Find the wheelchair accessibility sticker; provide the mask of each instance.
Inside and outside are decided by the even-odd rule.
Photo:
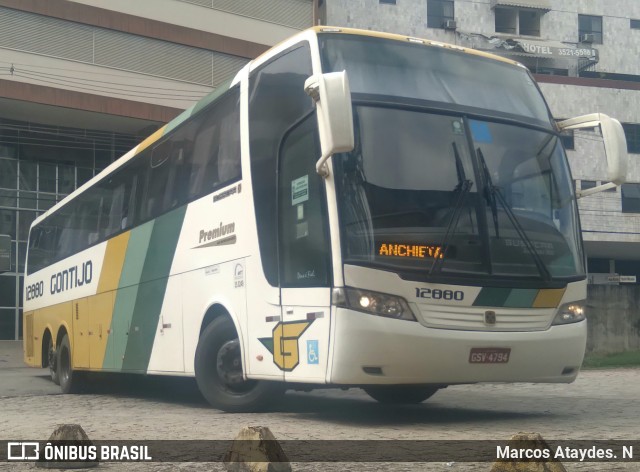
[[[319,352],[318,340],[307,340],[307,364],[319,364],[319,359],[318,350]]]

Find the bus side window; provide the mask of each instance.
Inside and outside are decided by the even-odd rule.
[[[209,193],[224,185],[241,177],[240,159],[239,88],[234,87],[223,97],[201,113],[196,119],[198,126],[193,146],[193,151],[189,160],[190,173],[188,184],[190,198],[196,198]]]

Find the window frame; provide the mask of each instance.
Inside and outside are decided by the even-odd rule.
[[[502,34],[507,34],[515,36],[525,36],[539,38],[541,35],[541,26],[543,13],[537,10],[524,8],[505,6],[497,6],[494,10],[494,32]],[[532,14],[537,21],[537,34],[524,34],[522,31],[522,24],[521,13]],[[503,28],[498,31],[498,14],[504,15],[509,12],[511,16],[510,20],[514,20],[514,28]],[[536,31],[534,30],[526,30],[527,32],[532,31]]]
[[[594,44],[603,44],[604,28],[603,20],[603,16],[579,14],[578,17],[578,42],[581,43],[583,38],[585,34],[590,34],[594,35],[594,41],[591,42]],[[600,31],[598,31],[593,29],[593,20],[599,20]],[[580,24],[588,18],[590,27],[587,29]]]
[[[627,146],[627,152],[630,154],[640,154],[640,124],[636,123],[622,123],[625,135]]]
[[[640,214],[640,183],[626,183],[621,185],[621,213],[627,213]],[[632,195],[634,196],[624,195],[629,193],[637,194],[638,196]]]
[[[444,25],[449,20],[455,20],[455,4],[453,0],[427,0],[427,28],[440,29],[446,29]],[[432,9],[437,5],[440,7],[440,11],[442,11],[442,15],[435,15],[431,14]],[[446,16],[444,13],[445,6],[450,6],[452,12],[450,16]]]

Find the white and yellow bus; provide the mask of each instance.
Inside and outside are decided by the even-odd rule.
[[[381,402],[420,402],[447,385],[481,382],[572,382],[577,376],[586,346],[585,267],[575,195],[567,159],[559,135],[564,128],[600,127],[606,148],[611,186],[624,181],[627,152],[620,123],[598,113],[556,124],[531,74],[518,63],[469,49],[410,37],[320,26],[300,33],[246,65],[231,81],[176,118],[36,220],[30,230],[24,298],[24,357],[29,366],[47,367],[64,392],[77,391],[90,371],[195,376],[202,393],[213,406],[233,412],[260,408],[287,384],[359,386]]]

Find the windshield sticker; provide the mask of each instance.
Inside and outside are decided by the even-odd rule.
[[[488,124],[484,122],[470,120],[470,126],[473,138],[476,143],[491,143],[493,142],[490,130]]]
[[[291,202],[292,206],[305,202],[309,199],[309,190],[308,175],[295,179],[291,183]]]
[[[461,120],[452,120],[452,129],[454,134],[457,135],[463,135],[464,133],[464,129]]]

